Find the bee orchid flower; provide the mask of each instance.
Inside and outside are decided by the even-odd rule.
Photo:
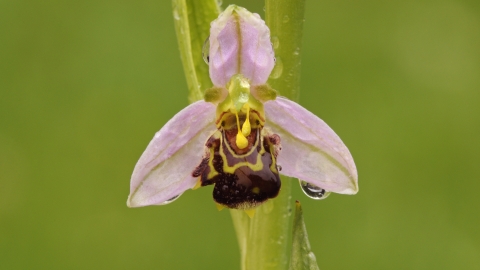
[[[127,203],[129,207],[166,204],[174,200],[187,190],[213,184],[213,199],[219,206],[240,209],[251,209],[278,195],[281,188],[280,174],[300,179],[305,189],[320,194],[331,192],[343,194],[355,194],[358,190],[357,171],[350,152],[341,140],[325,122],[298,104],[285,98],[277,96],[277,92],[265,84],[275,64],[275,59],[269,29],[259,15],[251,13],[242,7],[231,5],[211,24],[210,36],[205,47],[210,76],[214,86],[205,91],[204,100],[198,101],[180,111],[157,132],[138,161],[132,174],[129,197]]]

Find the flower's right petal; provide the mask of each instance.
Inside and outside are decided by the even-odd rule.
[[[197,179],[192,177],[192,173],[195,168],[200,162],[205,152],[205,142],[215,129],[214,119],[215,113],[215,105],[203,101],[199,101],[190,105],[181,111],[176,115],[157,133],[149,144],[137,163],[132,175],[130,187],[130,194],[126,204],[130,207],[136,207],[161,204],[195,186]]]
[[[322,120],[298,104],[283,97],[277,97],[276,99],[265,103],[266,124],[271,128],[273,132],[279,135],[281,140],[282,149],[278,155],[278,163],[282,168],[281,173],[291,177],[298,178],[328,191],[344,194],[354,194],[358,192],[358,177],[356,167],[349,151],[345,145],[334,131]]]

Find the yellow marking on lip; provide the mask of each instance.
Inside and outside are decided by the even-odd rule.
[[[243,166],[247,166],[254,171],[258,171],[262,170],[264,165],[261,158],[261,154],[257,154],[257,160],[255,164],[252,164],[246,161],[237,163],[233,166],[229,166],[226,155],[223,150],[223,144],[224,146],[223,140],[224,136],[222,136],[222,140],[220,144],[219,154],[221,155],[223,162],[223,172],[233,174],[237,169]],[[257,136],[256,144],[252,146],[252,148],[249,152],[242,156],[246,156],[252,154],[256,149],[258,144],[260,144],[262,149],[260,152],[264,151],[263,148],[263,140],[258,131]],[[235,153],[230,147],[227,141],[225,144],[229,153],[236,158],[241,158],[241,156]]]
[[[239,119],[237,111],[235,114],[237,123],[237,128],[238,132],[236,136],[236,144],[239,149],[245,149],[248,145],[248,141],[244,134],[241,132]]]
[[[269,148],[270,148],[270,152],[272,160],[272,165],[271,163],[270,169],[271,171],[278,174],[278,171],[276,165],[276,158],[274,154],[274,152],[275,150],[273,145],[270,145]]]
[[[218,203],[214,203],[216,204],[216,207],[218,210],[219,211],[223,210],[225,207],[224,205]]]
[[[243,106],[245,107],[247,112],[246,113],[246,119],[242,127],[242,133],[245,137],[249,135],[250,135],[251,131],[251,127],[250,123],[249,116],[250,109],[248,103]]]
[[[210,157],[208,165],[210,169],[210,171],[208,175],[207,174],[207,179],[211,179],[217,175],[219,174],[215,169],[213,164],[214,154],[214,150],[213,146],[210,150]]]
[[[201,178],[200,176],[196,183],[194,187],[193,186],[192,190],[195,190],[201,187]]]
[[[244,212],[251,218],[253,218],[255,214],[256,209],[254,208],[250,209],[245,209]]]

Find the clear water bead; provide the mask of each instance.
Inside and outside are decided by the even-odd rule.
[[[331,192],[326,191],[326,190],[314,185],[301,180],[299,180],[300,185],[304,193],[310,198],[317,200],[322,200],[326,198],[330,195]]]
[[[279,58],[281,57],[276,57],[275,60],[275,65],[269,77],[269,78],[273,79],[277,79],[282,75],[283,69],[283,64],[281,59]]]
[[[173,197],[158,205],[164,205],[169,204],[176,200],[180,197],[181,194],[178,195]]]
[[[278,49],[279,45],[280,45],[279,38],[276,36],[272,36],[271,39],[272,46],[274,49]]]
[[[202,52],[202,56],[204,60],[207,64],[208,66],[209,62],[209,53],[210,47],[209,36],[205,41],[203,45]]]

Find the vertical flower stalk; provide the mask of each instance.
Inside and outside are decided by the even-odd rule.
[[[272,74],[268,82],[270,86],[278,91],[282,95],[298,103],[300,87],[300,66],[301,62],[300,55],[302,42],[305,7],[305,0],[265,0],[266,22],[271,32],[272,40],[277,60],[277,65]]]
[[[288,262],[288,238],[291,215],[291,184],[289,179],[283,179],[282,189],[278,197],[260,206],[254,218],[249,218],[243,211],[232,209],[231,213],[240,248],[242,269],[286,269]],[[183,65],[189,89],[189,98],[190,102],[202,99],[204,90],[211,86],[208,68],[203,61],[201,54],[204,40],[208,37],[210,22],[217,18],[220,10],[215,0],[196,2],[192,0],[173,0],[173,8],[176,31]],[[266,12],[267,24],[271,30],[272,42],[275,50],[276,64],[269,83],[281,94],[291,99],[297,99],[299,90],[300,60],[299,54],[303,21],[303,13],[304,1],[284,1],[280,2],[266,1]]]
[[[242,269],[287,269],[289,257],[289,238],[292,208],[291,195],[291,179],[282,175],[282,188],[278,197],[260,206],[255,216],[250,219],[242,211],[230,209],[241,251]],[[266,23],[269,28],[276,59],[276,64],[267,83],[280,94],[294,101],[298,101],[300,84],[300,54],[303,29],[305,0],[265,0]]]
[[[242,269],[286,269],[288,264],[288,254],[289,226],[291,219],[291,181],[282,175],[282,190],[277,198],[266,203],[258,208],[256,215],[250,219],[243,211],[232,209],[231,213],[240,248]],[[304,0],[267,0],[265,4],[266,18],[266,23],[270,27],[272,42],[275,52],[276,64],[268,83],[282,95],[293,100],[298,100],[300,83],[300,53],[304,16]],[[213,0],[198,2],[191,0],[173,0],[173,8],[176,31],[182,60],[189,89],[189,98],[190,102],[202,99],[204,90],[210,87],[211,83],[208,71],[208,66],[204,64],[201,55],[204,40],[208,37],[210,22],[217,18],[220,11],[217,1]]]
[[[202,55],[202,48],[205,41],[208,37],[210,29],[210,23],[217,18],[220,12],[220,8],[216,0],[204,0],[200,1],[192,0],[172,0],[175,28],[182,62],[189,90],[189,99],[190,103],[200,100],[204,98],[204,91],[212,86],[209,74],[209,69],[203,60]]]

